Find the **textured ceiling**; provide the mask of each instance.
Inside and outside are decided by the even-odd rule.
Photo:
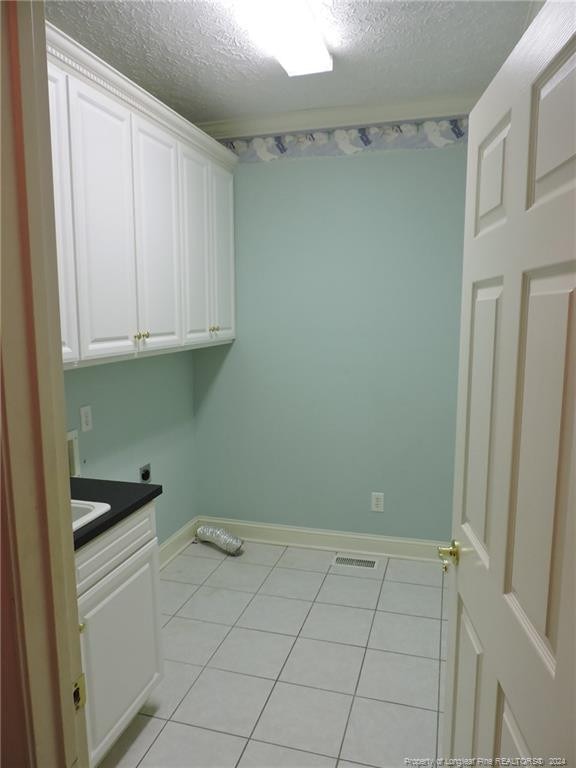
[[[234,17],[234,0],[153,1],[147,0],[99,1],[48,0],[45,7],[48,20],[188,119],[200,123],[301,110],[350,106],[399,105],[424,101],[477,98],[500,67],[533,16],[540,3],[497,0],[491,2],[392,0],[317,0],[322,27],[334,58],[334,72],[289,79],[276,61],[255,47]],[[285,0],[278,7],[289,14],[290,0]]]

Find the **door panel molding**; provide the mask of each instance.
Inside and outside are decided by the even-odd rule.
[[[576,496],[575,375],[576,201],[576,15],[572,4],[547,2],[471,113],[469,127],[459,378],[454,486],[453,538],[460,543],[460,563],[448,573],[450,612],[466,617],[449,629],[448,679],[446,707],[444,743],[455,747],[450,757],[465,757],[458,750],[473,750],[476,757],[496,757],[515,750],[515,757],[562,757],[571,765],[576,759],[574,723],[574,535]],[[481,648],[477,670],[472,660]],[[474,686],[478,692],[470,710]],[[458,697],[469,707],[466,715]]]

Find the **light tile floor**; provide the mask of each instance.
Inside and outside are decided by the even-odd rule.
[[[207,544],[191,544],[162,571],[160,592],[165,663],[164,680],[104,761],[101,768],[360,768],[390,768],[404,765],[404,758],[434,758],[437,754],[443,695],[446,626],[440,565],[407,560],[380,558],[374,572],[331,565],[336,553],[247,542],[242,555],[230,558]]]

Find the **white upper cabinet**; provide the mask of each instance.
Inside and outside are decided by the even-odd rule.
[[[131,124],[131,114],[129,110],[97,89],[69,76],[69,96],[77,276],[80,323],[80,356],[85,359],[132,353],[136,350],[137,319]]]
[[[212,305],[212,321],[213,331],[218,339],[233,339],[235,334],[235,285],[234,252],[233,195],[233,177],[231,172],[214,164],[212,168]]]
[[[50,101],[63,356],[65,365],[92,363],[109,359],[228,342],[234,339],[233,171],[235,155],[47,23]]]
[[[179,154],[181,193],[182,248],[183,286],[183,344],[206,341],[210,339],[209,327],[210,321],[209,293],[210,289],[209,275],[210,261],[210,222],[209,217],[210,165],[204,157],[187,145],[180,143]]]
[[[68,113],[66,75],[54,66],[48,66],[49,101],[51,130],[51,144],[53,171],[54,200],[61,329],[62,341],[62,357],[64,362],[73,362],[79,360],[75,264],[74,259],[73,226],[69,147]]]
[[[137,270],[138,290],[138,324],[142,339],[140,343],[142,351],[177,346],[181,344],[181,292],[180,275],[181,271],[180,250],[178,168],[178,143],[169,133],[138,116],[133,116],[133,148]]]

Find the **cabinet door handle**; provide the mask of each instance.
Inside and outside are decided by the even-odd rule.
[[[220,326],[218,325],[216,326],[215,327],[215,331],[220,331]]]
[[[150,336],[150,332],[148,331],[146,331],[142,333],[142,336],[144,339],[148,339]]]
[[[137,342],[138,341],[142,339],[142,334],[143,333],[139,332],[135,334],[134,333],[134,338]]]

